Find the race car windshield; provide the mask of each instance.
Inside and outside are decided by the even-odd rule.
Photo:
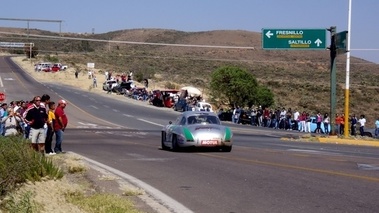
[[[202,115],[198,116],[192,116],[188,117],[188,125],[195,124],[204,124],[202,123],[211,124],[220,124],[219,119],[217,117],[209,115]]]

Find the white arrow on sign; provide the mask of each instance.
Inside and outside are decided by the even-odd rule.
[[[318,38],[315,42],[315,43],[317,46],[318,48],[323,42],[319,39]]]
[[[271,33],[270,29],[265,35],[269,38],[275,34]]]

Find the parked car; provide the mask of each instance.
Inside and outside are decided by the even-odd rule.
[[[44,64],[46,65],[42,65],[40,69],[40,71],[49,72],[51,71],[51,66],[52,68],[51,64]]]
[[[315,116],[311,116],[310,119],[311,120],[310,125],[310,131],[313,133],[315,133],[315,131],[317,127],[317,120]],[[320,127],[321,129],[321,133],[325,133],[325,130],[323,122],[322,122]],[[331,126],[329,123],[328,128],[329,132],[331,132]],[[299,122],[297,129],[300,130],[301,127],[300,124]]]
[[[129,81],[131,82],[122,82],[113,88],[113,92],[116,92],[118,94],[127,94],[130,89],[132,88],[133,84],[133,82]]]
[[[49,62],[40,62],[42,63],[35,64],[35,71],[49,71],[51,70],[46,68],[48,67],[48,68],[52,67],[52,64]]]
[[[218,112],[218,116],[221,121],[232,121],[232,113],[233,115],[232,111],[228,110],[230,111],[225,111],[221,110]]]
[[[58,66],[54,64],[51,68],[51,71],[56,72],[61,70],[62,69]]]
[[[108,91],[109,87],[110,84],[111,86],[111,88],[109,89],[113,90],[113,88],[114,88],[118,85],[116,80],[108,80],[104,82],[103,85],[103,90]]]
[[[213,112],[197,111],[187,111],[180,114],[173,124],[170,120],[169,124],[164,127],[161,133],[161,142],[162,150],[168,150],[177,151],[182,148],[198,147],[215,148],[219,148],[225,152],[230,152],[232,149],[232,132],[230,128],[222,125],[217,115]]]
[[[251,112],[246,110],[240,110],[240,115],[238,123],[245,124],[251,124]]]
[[[210,104],[206,102],[197,102],[194,108],[194,111],[208,111],[213,112],[213,110],[211,104]]]
[[[60,70],[65,70],[69,67],[66,65],[64,65],[60,63],[56,63],[52,66],[56,66],[59,67]]]
[[[149,99],[149,103],[153,104],[155,106],[162,107],[166,107],[170,108],[174,107],[175,102],[174,100],[174,96],[180,91],[178,90],[170,89],[167,89],[163,90],[154,90],[152,93],[152,94]]]

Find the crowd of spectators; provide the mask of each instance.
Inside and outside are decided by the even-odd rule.
[[[276,129],[282,129],[290,131],[311,132],[323,134],[330,134],[333,127],[336,134],[340,135],[344,134],[345,122],[344,114],[335,114],[335,126],[331,127],[330,115],[327,113],[322,114],[319,112],[315,114],[311,114],[305,111],[300,113],[298,110],[287,109],[283,108],[271,109],[267,107],[253,107],[247,110],[237,106],[232,111],[230,120],[234,123],[247,123],[251,125]],[[353,113],[348,120],[349,130],[349,134],[355,136],[358,134],[364,136],[366,121],[365,115],[363,114],[358,117]],[[375,129],[375,135],[379,137],[379,117]],[[311,128],[311,123],[315,123],[315,128]],[[220,115],[221,117],[224,112],[221,112]]]
[[[11,136],[22,135],[25,139],[29,139],[31,142],[31,147],[37,151],[51,155],[55,154],[59,152],[63,152],[61,146],[63,132],[67,125],[67,117],[64,112],[64,109],[67,103],[65,100],[60,100],[56,103],[50,100],[50,96],[46,94],[40,96],[36,96],[30,101],[26,101],[22,100],[18,101],[12,101],[8,103],[1,103],[0,112],[0,136],[7,137]],[[54,149],[52,147],[52,142],[54,133],[56,136],[56,141]]]

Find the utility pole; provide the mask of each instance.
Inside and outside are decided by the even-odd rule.
[[[331,132],[330,130],[331,135],[336,135],[335,128],[336,108],[336,58],[337,54],[336,39],[336,28],[337,27],[333,26],[328,29],[329,32],[330,30],[331,37],[330,48],[329,46],[330,54],[330,63],[331,61],[330,67],[331,71],[330,72],[330,85],[331,89],[330,94],[330,118]]]
[[[348,31],[347,38],[346,53],[347,51],[346,60],[346,73],[345,100],[345,117],[344,124],[345,122],[344,131],[344,137],[348,137],[349,135],[349,102],[350,92],[349,88],[350,80],[350,50],[351,22],[351,10],[352,0],[349,0],[348,22]]]

